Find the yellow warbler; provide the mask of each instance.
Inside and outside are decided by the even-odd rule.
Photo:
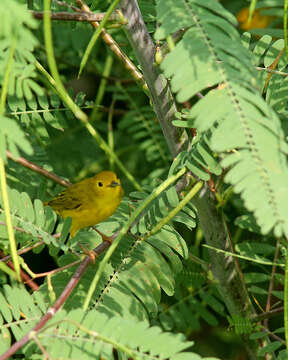
[[[113,214],[120,203],[124,193],[120,181],[114,172],[110,171],[103,171],[92,177],[81,181],[70,186],[62,192],[58,194],[55,198],[45,203],[44,205],[50,205],[62,218],[71,217],[72,219],[72,224],[70,230],[70,234],[73,238],[79,230],[85,227],[94,225],[102,221]]]

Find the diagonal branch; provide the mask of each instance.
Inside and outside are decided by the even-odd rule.
[[[12,155],[10,151],[6,151],[7,155],[8,158],[17,163],[23,166],[28,168],[33,171],[42,175],[65,187],[66,187],[72,184],[70,182],[65,180],[53,173],[48,171],[41,167],[33,163],[22,157],[16,158]]]
[[[108,32],[104,29],[102,29],[100,34],[103,40],[110,49],[119,60],[124,64],[126,69],[127,69],[138,84],[145,90],[147,87],[144,77],[141,73],[125,53],[121,49],[116,42]],[[82,11],[91,14],[93,14],[90,9],[86,4],[84,0],[76,0],[77,5],[78,4]],[[100,26],[99,22],[95,21],[90,23],[96,30]]]

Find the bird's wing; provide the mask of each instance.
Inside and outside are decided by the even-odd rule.
[[[48,202],[48,205],[52,207],[55,211],[71,210],[75,210],[81,207],[82,203],[81,199],[68,188],[64,191],[58,194],[55,198]]]
[[[55,198],[48,202],[48,205],[52,207],[56,211],[74,210],[79,209],[82,205],[86,205],[92,201],[95,196],[93,182],[90,177],[89,179],[85,179],[78,183],[73,184],[57,195]]]

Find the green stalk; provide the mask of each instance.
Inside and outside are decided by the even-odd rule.
[[[286,247],[286,262],[285,271],[284,290],[284,320],[285,334],[286,348],[286,352],[288,348],[288,250]]]
[[[17,281],[17,276],[13,270],[4,263],[5,262],[0,261],[0,270],[4,272],[9,276],[12,278],[16,279]]]
[[[108,135],[107,142],[108,140],[108,145],[113,152],[114,150],[114,142],[113,125],[113,121],[112,123],[113,117],[113,113],[115,101],[113,97],[112,103],[111,103],[108,115],[108,122],[107,127],[108,125]],[[112,170],[114,170],[114,162],[112,158],[109,158],[111,171]]]
[[[288,62],[288,42],[287,25],[287,20],[288,0],[285,0],[284,5],[283,22],[284,38],[286,54],[286,59]]]
[[[5,106],[8,90],[9,81],[9,77],[11,72],[12,66],[14,60],[14,56],[16,48],[16,38],[14,37],[10,47],[8,59],[7,64],[5,71],[2,87],[2,90],[0,100],[0,115],[3,115],[5,111]]]
[[[256,7],[257,1],[258,0],[251,0],[251,2],[249,8],[248,23],[249,24],[251,23],[252,17]]]
[[[285,266],[284,264],[267,261],[256,259],[258,258],[253,258],[246,256],[241,255],[231,252],[223,250],[219,248],[214,247],[206,244],[202,244],[202,246],[215,251],[215,253],[220,253],[224,254],[228,257],[229,256],[243,260],[248,261],[259,264],[267,266],[278,266],[282,268],[286,267]]]
[[[9,240],[12,260],[14,265],[17,280],[21,283],[20,270],[20,266],[18,257],[17,252],[16,240],[15,239],[13,228],[10,211],[9,200],[7,190],[6,178],[4,162],[2,158],[0,156],[0,173],[1,193],[3,201],[3,206],[5,213],[6,223]]]
[[[155,189],[152,192],[136,209],[126,223],[121,229],[118,235],[111,245],[108,249],[103,259],[100,263],[96,273],[91,283],[90,287],[88,291],[87,296],[83,305],[83,310],[86,311],[91,300],[93,294],[96,288],[103,271],[105,267],[117,246],[120,241],[127,232],[132,224],[148,205],[164,191],[168,187],[172,184],[186,172],[186,168],[182,168],[179,172],[167,179],[160,185]]]
[[[6,264],[2,263],[0,265],[1,270],[5,272],[12,278],[16,278],[21,283],[20,270],[20,265],[17,253],[17,247],[13,229],[10,211],[9,200],[7,190],[6,178],[5,167],[3,158],[0,157],[0,173],[1,193],[3,201],[3,206],[5,214],[7,230],[9,239],[12,260],[15,268],[16,275]],[[9,80],[10,75],[14,59],[14,56],[17,42],[15,37],[14,37],[10,47],[8,59],[6,67],[2,86],[2,90],[0,100],[0,115],[3,115],[5,112],[5,107],[8,90]]]
[[[115,153],[108,145],[100,135],[95,129],[88,121],[88,117],[74,102],[69,95],[66,90],[60,78],[58,71],[54,54],[52,39],[52,35],[50,13],[50,0],[44,0],[44,35],[46,51],[47,55],[47,59],[52,76],[46,71],[38,61],[35,62],[36,67],[42,72],[55,89],[61,98],[66,104],[77,118],[83,123],[87,130],[90,134],[97,142],[100,148],[105,152],[107,156],[112,158],[119,168],[133,185],[137,190],[141,191],[141,187],[133,176],[126,168]]]
[[[143,238],[143,240],[144,240],[158,232],[161,228],[174,218],[178,212],[182,210],[185,206],[198,192],[202,187],[204,182],[200,181],[195,184],[192,188],[179,203],[176,207],[172,210],[151,229],[151,231],[146,234]]]
[[[103,77],[100,82],[96,98],[92,112],[90,116],[90,121],[92,122],[98,120],[101,116],[102,114],[98,111],[104,95],[107,82],[107,78],[110,74],[113,62],[113,55],[109,54],[106,59],[105,65],[103,71]]]
[[[167,40],[167,44],[169,49],[169,51],[171,51],[175,48],[175,44],[172,36],[170,35],[169,35],[166,40]]]
[[[92,37],[87,47],[81,62],[79,71],[78,76],[79,79],[84,67],[86,64],[89,56],[97,40],[101,33],[101,32],[109,18],[113,11],[116,7],[120,0],[114,0],[114,1],[110,6],[107,11],[104,17],[99,26]]]

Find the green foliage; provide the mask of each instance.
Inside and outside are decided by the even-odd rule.
[[[14,117],[22,126],[23,129],[28,129],[33,130],[33,143],[39,145],[48,144],[51,139],[49,132],[50,128],[57,129],[63,131],[63,128],[67,128],[69,119],[71,119],[71,112],[61,104],[58,96],[52,93],[49,97],[45,94],[39,95],[34,95],[27,101],[20,101],[14,96],[8,97],[9,115]],[[66,112],[64,116],[62,111]]]
[[[288,233],[287,213],[288,195],[286,184],[288,180],[288,175],[286,159],[287,147],[279,119],[275,113],[261,97],[256,71],[253,67],[249,52],[241,45],[240,38],[234,27],[235,19],[216,2],[210,0],[204,4],[198,1],[177,1],[177,5],[173,6],[172,2],[159,0],[157,5],[161,26],[156,33],[156,39],[162,39],[182,27],[189,27],[174,49],[166,56],[161,66],[166,76],[171,78],[171,88],[177,95],[177,100],[181,103],[192,98],[199,92],[204,91],[205,95],[190,111],[185,127],[196,127],[197,131],[205,133],[215,126],[210,142],[211,149],[221,154],[223,158],[221,162],[222,167],[228,169],[225,180],[234,185],[234,191],[241,194],[248,210],[253,211],[263,233],[267,233],[273,228],[277,237]],[[173,8],[173,15],[167,12],[167,7]]]
[[[162,332],[160,328],[154,327],[149,327],[148,322],[138,322],[117,317],[110,318],[94,310],[89,312],[89,315],[83,317],[83,312],[79,310],[75,310],[66,314],[63,311],[56,316],[54,323],[58,327],[55,334],[55,326],[44,333],[43,340],[49,353],[55,358],[62,357],[73,359],[93,359],[102,357],[108,359],[113,357],[113,350],[118,352],[118,356],[122,359],[126,359],[130,358],[139,359],[172,359],[179,360],[188,358],[198,360],[203,358],[191,352],[184,352],[194,343],[183,340],[183,336],[177,336],[167,333]],[[123,335],[123,328],[127,329]],[[67,339],[63,343],[63,336]]]
[[[11,236],[7,230],[3,199],[7,191],[13,228],[22,268],[33,278],[35,273],[57,270],[39,280],[39,290],[33,291],[18,284],[5,273],[0,273],[0,354],[29,332],[59,297],[75,273],[78,264],[71,267],[71,263],[80,259],[81,247],[92,249],[101,244],[101,237],[92,229],[82,229],[73,240],[67,236],[72,219],[57,220],[55,212],[42,204],[63,189],[34,170],[41,168],[73,182],[110,167],[120,176],[126,195],[114,215],[96,227],[108,236],[119,233],[134,212],[161,183],[181,169],[186,168],[188,187],[179,189],[183,178],[162,192],[148,205],[123,237],[103,271],[87,311],[81,310],[104,254],[100,254],[79,278],[79,282],[60,310],[18,353],[26,359],[41,359],[43,347],[51,358],[88,359],[213,359],[217,356],[226,360],[247,355],[234,347],[234,340],[244,339],[247,346],[261,338],[260,358],[266,355],[281,360],[287,355],[284,346],[285,330],[281,306],[286,306],[285,279],[286,238],[288,233],[287,104],[287,61],[284,51],[284,40],[271,38],[272,31],[263,28],[264,37],[254,38],[249,32],[240,37],[234,15],[228,9],[233,1],[235,9],[246,5],[237,1],[195,0],[176,0],[139,1],[139,6],[150,33],[165,50],[162,63],[154,69],[168,79],[177,109],[171,124],[184,130],[188,137],[188,146],[173,159],[169,153],[165,135],[146,94],[132,83],[130,75],[120,61],[115,60],[102,89],[104,93],[97,117],[86,126],[78,120],[79,115],[62,101],[54,82],[39,71],[39,65],[49,72],[41,25],[33,19],[23,0],[1,0],[0,13],[5,15],[0,23],[0,121],[0,156],[5,162],[5,173],[0,172],[0,256],[10,255]],[[98,86],[109,51],[99,38],[80,79],[76,77],[87,45],[94,32],[89,23],[52,21],[54,51],[59,73],[75,104],[89,116],[98,94]],[[217,247],[204,248],[203,227],[212,225],[211,217],[222,215],[232,245],[223,251],[223,263],[218,264],[221,271],[226,272],[225,258],[234,257],[255,311],[251,316],[228,313],[227,294],[218,290],[221,279],[215,278],[210,257],[218,256]],[[203,180],[203,187],[197,196],[201,198],[205,191],[214,207],[214,213],[207,215],[207,221],[197,222],[197,202],[190,202],[163,227],[162,221],[176,208],[191,186],[198,180]],[[123,31],[112,27],[109,32],[131,60],[137,64],[134,54]],[[92,131],[97,131],[126,167],[121,174],[114,158],[103,151]],[[282,1],[257,1],[257,7],[268,7],[269,14],[282,19]],[[73,12],[74,0],[65,2],[52,2],[52,10]],[[107,11],[110,2],[91,0],[86,2],[94,12]],[[143,190],[135,191],[125,178],[131,172]],[[42,10],[43,0],[28,1],[35,11]],[[258,320],[257,316],[272,315],[280,314],[269,321]],[[222,347],[226,340],[233,338],[230,345]],[[212,230],[222,239],[216,227]],[[7,188],[2,182],[6,174]],[[160,230],[152,232],[160,224]]]
[[[132,236],[123,238],[112,257],[111,262],[105,268],[100,282],[94,293],[92,307],[109,316],[116,314],[128,318],[135,318],[139,320],[143,320],[155,315],[158,311],[157,307],[161,298],[161,288],[170,296],[174,293],[175,283],[175,276],[182,268],[182,264],[178,256],[187,257],[187,247],[181,236],[170,225],[162,228],[159,232],[145,241]],[[94,267],[93,271],[89,271],[84,274],[81,284],[64,305],[69,309],[75,309],[84,301],[96,270]],[[66,283],[76,269],[73,268],[65,273],[55,274],[52,284],[57,297],[62,290],[61,284]],[[104,233],[117,231],[121,223],[116,213],[112,218],[99,226],[99,230]],[[72,261],[71,256],[66,255],[58,260],[62,266]],[[85,240],[80,232],[75,239],[75,244]],[[46,286],[40,290],[45,293],[47,291]]]
[[[139,220],[135,226],[130,230],[134,234],[144,234],[152,229],[162,218],[168,214],[171,209],[179,204],[178,194],[173,186],[164,192],[148,206],[146,208],[145,214],[141,214]],[[192,205],[189,204],[173,218],[174,221],[183,222],[190,228],[194,228],[196,224],[194,218],[195,220],[196,215]],[[130,193],[131,199],[135,198],[134,202],[141,204],[152,190],[153,188],[150,186],[145,186],[146,193],[142,192],[134,192]]]
[[[119,317],[109,318],[105,315],[93,310],[83,317],[83,312],[79,310],[73,310],[68,313],[64,311],[58,312],[44,332],[40,335],[39,339],[51,355],[57,358],[66,356],[70,359],[95,359],[95,353],[99,357],[111,358],[113,349],[119,352],[118,356],[132,356],[138,359],[151,359],[156,357],[160,359],[186,359],[186,354],[190,359],[201,360],[200,356],[191,352],[182,352],[192,346],[192,342],[185,341],[184,337],[162,332],[160,328],[152,327],[146,322],[137,322]],[[38,291],[32,296],[23,288],[4,286],[1,294],[0,292],[1,306],[0,324],[6,323],[1,329],[0,335],[1,339],[0,349],[1,353],[9,347],[12,339],[9,330],[11,329],[13,335],[18,341],[33,326],[37,323],[48,308]],[[35,344],[32,343],[24,349],[24,354],[30,358],[35,351]],[[123,328],[128,330],[123,337]],[[63,342],[63,335],[66,340]]]
[[[64,244],[56,240],[55,237],[51,236],[51,233],[55,226],[56,217],[51,208],[47,207],[44,208],[42,203],[39,199],[35,199],[33,204],[28,194],[24,192],[20,193],[15,189],[13,189],[8,191],[8,195],[11,203],[12,224],[15,228],[20,227],[22,231],[17,233],[17,240],[23,245],[27,243],[27,235],[29,235],[30,240],[34,238],[34,241],[40,239],[49,244],[53,244],[53,246],[60,247],[64,250],[67,248]],[[6,227],[1,227],[1,236],[5,238],[7,235],[7,231]],[[0,207],[0,218],[5,223],[5,212]],[[0,200],[0,205],[3,206],[1,198]]]
[[[12,335],[17,340],[24,336],[39,320],[46,311],[47,307],[40,293],[36,292],[32,295],[27,292],[24,287],[12,287],[5,284],[1,290],[0,296],[1,302],[0,325],[0,350],[2,354],[7,348],[9,348],[12,342]]]
[[[2,126],[0,132],[0,152],[2,158],[6,159],[7,155],[6,154],[6,149],[10,151],[15,157],[19,157],[19,152],[18,148],[22,149],[22,150],[28,154],[32,154],[32,148],[30,144],[27,140],[24,134],[16,122],[9,118],[1,115],[0,119]]]
[[[210,136],[205,135],[201,136],[197,136],[194,138],[189,151],[182,151],[177,157],[174,161],[171,167],[170,172],[176,168],[186,166],[195,176],[207,182],[210,178],[210,174],[214,174],[219,176],[223,172],[217,160],[213,155],[211,150],[209,147]],[[183,126],[184,122],[186,127],[186,121],[180,120],[176,120],[172,123],[176,126]]]
[[[213,314],[215,312],[223,316],[225,313],[223,304],[210,292],[205,292],[208,290],[200,290],[199,297],[195,296],[196,291],[194,290],[192,294],[183,297],[177,302],[164,311],[159,314],[159,321],[162,327],[166,330],[181,331],[181,332],[188,329],[190,332],[195,331],[201,331],[201,322],[202,320],[212,327],[219,325],[218,318]]]
[[[18,99],[23,99],[23,97],[29,100],[32,98],[32,91],[36,92],[40,96],[43,92],[42,88],[33,80],[36,76],[34,63],[35,59],[33,51],[38,42],[31,30],[36,28],[36,22],[32,18],[31,14],[26,11],[26,6],[19,4],[15,1],[4,0],[1,4],[1,13],[5,12],[6,16],[1,23],[0,28],[0,49],[1,47],[0,64],[1,82],[4,81],[2,77],[6,69],[10,51],[15,47],[15,53],[13,57],[13,67],[10,75],[9,88],[9,94],[16,95]],[[14,21],[10,21],[12,17]]]

